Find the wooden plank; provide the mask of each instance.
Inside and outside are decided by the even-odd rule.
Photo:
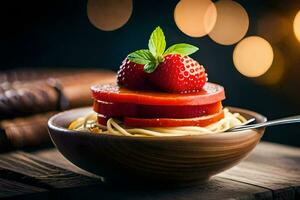
[[[251,161],[263,163],[283,168],[288,168],[288,169],[299,173],[300,169],[300,148],[292,147],[284,145],[276,144],[275,143],[261,142],[255,149],[253,153],[246,160]]]
[[[48,199],[47,196],[48,193],[47,190],[40,188],[32,186],[25,184],[20,183],[15,181],[7,180],[0,178],[0,198],[13,199],[42,199]]]
[[[219,175],[221,177],[233,180],[251,184],[270,189],[272,190],[274,198],[277,199],[300,199],[300,149],[286,146],[261,142],[249,157],[244,161],[238,165],[231,169]]]
[[[273,199],[271,191],[258,187],[221,178],[215,177],[207,183],[194,187],[177,189],[156,189],[152,188],[144,189],[138,188],[115,187],[106,188],[98,192],[98,196],[104,199],[115,199],[136,200],[140,199],[147,200],[151,200],[155,199],[159,200],[163,199],[164,200],[186,200],[191,199],[200,200],[204,199],[207,200],[230,199],[234,200],[235,199],[251,200],[258,199],[270,200]]]
[[[35,152],[33,152],[34,155],[45,162],[56,166],[62,168],[72,171],[76,173],[91,177],[98,178],[102,179],[102,178],[98,176],[81,169],[70,162],[65,158],[64,158],[62,154],[61,154],[54,148],[50,149],[47,149]]]
[[[25,183],[31,185],[51,190],[60,189],[89,186],[92,185],[96,185],[100,183],[99,179],[92,178],[79,174],[70,171],[50,164],[43,161],[37,157],[23,152],[14,152],[12,153],[4,154],[0,155],[0,177],[7,179]]]
[[[175,199],[181,200],[190,199],[223,199],[227,198],[236,199],[272,199],[272,193],[270,190],[255,186],[226,179],[216,177],[207,183],[196,187],[181,189],[175,189],[159,190],[152,188],[144,189],[146,188],[129,188],[123,185],[121,187],[120,185],[111,187],[105,185],[94,188],[89,188],[88,193],[82,192],[75,194],[78,199],[91,196],[98,196],[104,199]],[[51,149],[49,150],[45,150],[34,153],[40,159],[55,165],[78,173],[82,173],[82,171],[62,157],[60,153],[55,149]],[[71,196],[65,196],[68,197],[73,197]],[[72,192],[71,195],[74,195]]]
[[[268,165],[285,170],[281,174],[282,178],[284,177],[288,177],[290,184],[293,188],[293,192],[295,192],[295,199],[300,199],[300,186],[299,182],[300,178],[300,148],[283,145],[272,143],[264,142],[257,148],[253,155],[248,158],[249,161],[262,163]],[[276,198],[276,195],[281,196],[280,192],[277,189],[274,193]],[[277,171],[275,168],[272,172],[272,174]]]

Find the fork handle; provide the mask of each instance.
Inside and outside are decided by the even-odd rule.
[[[285,124],[298,123],[300,122],[300,115],[296,115],[296,116],[287,117],[283,118],[260,123],[248,125],[237,126],[237,127],[231,129],[230,131],[239,131],[243,130],[259,128],[271,126],[281,125]]]

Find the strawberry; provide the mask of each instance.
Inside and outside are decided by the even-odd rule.
[[[144,65],[135,63],[127,59],[129,58],[125,58],[123,61],[117,74],[117,80],[118,84],[126,87],[130,89],[142,89],[146,87],[146,75],[147,75],[144,71]]]
[[[178,93],[188,93],[199,92],[203,87],[207,79],[204,67],[194,60],[188,56],[182,56],[178,54],[170,54],[164,57],[164,61],[160,63],[155,71],[149,74],[149,78],[152,83],[161,89],[169,92]]]
[[[188,93],[199,92],[203,87],[207,80],[207,75],[205,74],[205,70],[202,65],[199,65],[199,63],[188,56],[198,50],[198,48],[192,45],[183,43],[173,45],[166,49],[166,42],[164,34],[161,28],[157,27],[152,33],[149,40],[148,45],[148,49],[138,50],[128,55],[128,59],[132,62],[140,64],[144,66],[144,71],[148,74],[148,78],[150,82],[161,90],[169,92],[178,93]]]

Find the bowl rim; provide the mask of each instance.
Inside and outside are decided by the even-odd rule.
[[[55,125],[55,121],[58,118],[68,114],[71,114],[73,112],[85,112],[92,111],[92,107],[81,107],[60,112],[54,115],[49,119],[47,123],[50,135],[51,138],[51,131],[49,130],[55,130],[57,134],[58,133],[65,133],[75,135],[87,136],[107,138],[117,138],[121,139],[137,140],[141,139],[142,140],[158,140],[156,139],[163,140],[185,139],[208,138],[212,138],[221,136],[224,138],[232,136],[243,135],[247,134],[250,131],[254,131],[259,132],[257,131],[265,128],[251,129],[240,131],[230,132],[226,132],[215,134],[191,135],[193,136],[159,136],[161,137],[153,136],[146,136],[132,137],[120,135],[116,135],[102,134],[84,131],[79,131],[71,130],[66,127],[59,126]],[[262,123],[263,122],[267,121],[267,118],[263,115],[251,110],[235,107],[230,106],[226,106],[229,110],[233,110],[236,112],[246,113],[253,116],[256,116],[262,119]]]

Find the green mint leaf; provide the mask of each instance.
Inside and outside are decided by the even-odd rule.
[[[160,56],[164,53],[166,46],[166,42],[164,34],[161,28],[158,26],[152,33],[149,40],[148,45],[148,47],[153,56],[156,57]]]
[[[183,56],[192,54],[196,52],[199,48],[195,46],[189,44],[183,43],[179,43],[181,44],[176,44],[171,46],[165,51],[164,55],[173,54],[179,54]]]
[[[151,72],[155,71],[156,67],[157,69],[158,63],[154,62],[150,62],[145,65],[144,66],[144,71],[147,73],[153,73]]]
[[[138,50],[134,52],[129,54],[127,57],[129,60],[135,63],[140,64],[144,64],[144,65],[149,63],[150,62],[155,62],[155,59],[149,50],[145,49],[141,49],[143,50]]]

